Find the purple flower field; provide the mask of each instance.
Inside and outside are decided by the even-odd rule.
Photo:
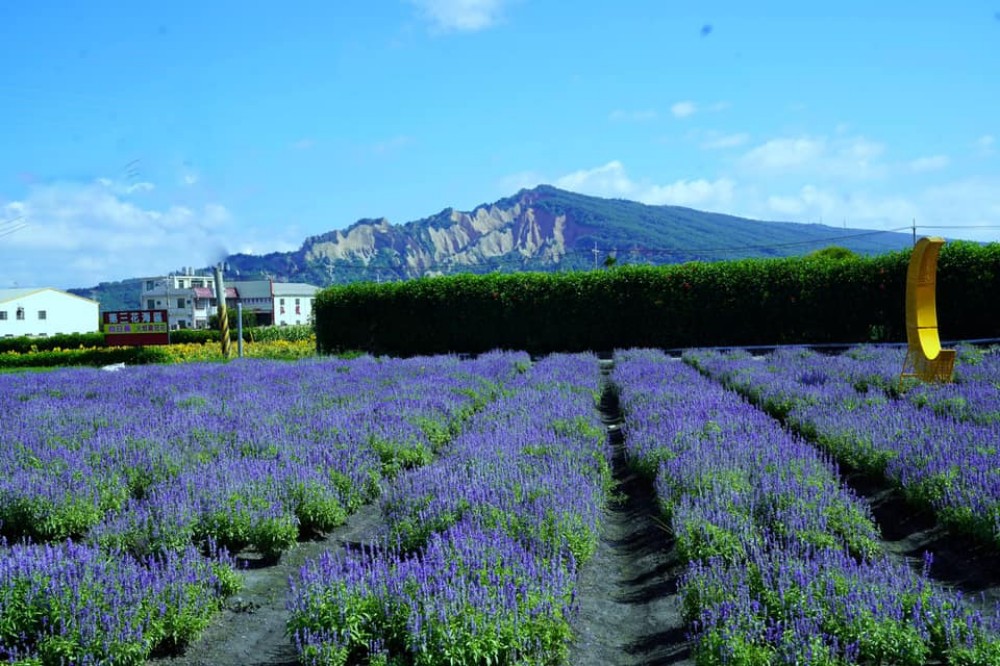
[[[297,570],[286,592],[289,638],[303,664],[387,666],[565,664],[574,638],[580,574],[597,552],[608,508],[617,495],[612,448],[596,407],[601,397],[600,365],[594,355],[554,355],[533,363],[524,353],[495,352],[470,360],[447,356],[401,359],[311,359],[290,363],[248,359],[230,363],[0,375],[0,664],[141,664],[194,642],[242,585],[244,565],[269,566],[302,541],[329,535],[366,504],[378,519],[377,534],[366,543],[332,547]],[[618,352],[612,377],[624,415],[624,444],[629,466],[653,481],[659,517],[684,568],[677,590],[697,666],[1000,665],[1000,609],[990,613],[930,579],[929,559],[921,573],[888,556],[868,503],[843,484],[842,465],[884,476],[954,529],[1000,549],[1000,354],[962,348],[952,386],[898,385],[902,350],[860,347],[835,357],[789,348],[764,357],[693,350],[680,361],[646,349]]]
[[[861,348],[835,358],[800,349],[780,351],[759,361],[740,353],[727,355],[694,351],[687,355],[689,361],[787,423],[846,465],[891,479],[912,501],[932,508],[946,525],[1000,548],[1000,358],[1000,354],[963,350],[954,383],[942,386],[922,385],[897,389],[902,351]]]
[[[16,663],[142,663],[153,652],[176,648],[193,639],[240,582],[233,557],[241,553],[274,559],[301,539],[336,527],[357,507],[380,496],[384,486],[403,471],[429,461],[437,447],[504,388],[527,364],[527,355],[495,353],[470,362],[447,357],[387,361],[365,358],[348,361],[318,360],[292,364],[251,360],[234,364],[127,368],[114,373],[83,369],[1,376],[0,409],[5,421],[0,446],[0,659]]]
[[[598,377],[597,358],[590,356],[562,356],[545,359],[507,387],[502,397],[472,417],[433,463],[413,473],[385,493],[380,504],[390,530],[384,539],[358,551],[325,556],[305,567],[295,584],[290,605],[294,635],[307,664],[495,664],[562,663],[568,646],[577,570],[596,549],[602,513],[610,491],[609,452],[594,404]]]
[[[658,352],[634,351],[620,354],[615,373],[626,423],[625,442],[634,465],[653,476],[665,519],[689,568],[680,586],[684,607],[691,623],[698,664],[1000,664],[1000,612],[986,616],[965,606],[959,593],[944,590],[902,564],[894,564],[881,550],[878,531],[865,504],[839,483],[837,466],[830,458],[744,400],[681,362],[671,361]],[[855,396],[852,409],[845,407],[845,362],[795,350],[757,361],[744,354],[691,353],[692,361],[735,386],[746,387],[764,404],[791,405],[787,416],[825,404],[840,405],[828,412],[849,420],[865,401]],[[906,413],[923,416],[916,407]],[[872,403],[886,404],[885,395]]]

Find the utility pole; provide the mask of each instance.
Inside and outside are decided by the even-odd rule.
[[[220,336],[221,352],[224,359],[228,361],[230,348],[228,315],[225,296],[225,289],[223,281],[223,266],[220,262],[214,269],[217,304],[217,315],[220,327]]]
[[[592,251],[594,258],[594,269],[596,270],[598,267],[598,258],[600,254],[600,250],[598,248],[596,241],[595,242],[594,247]]]
[[[915,218],[913,218],[912,223],[912,231],[913,245],[916,246],[917,239],[916,236],[916,223]]]

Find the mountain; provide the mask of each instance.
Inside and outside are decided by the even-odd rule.
[[[461,272],[587,269],[603,263],[611,255],[620,263],[676,263],[688,261],[801,255],[835,244],[862,254],[876,254],[910,247],[912,240],[907,234],[830,227],[825,225],[761,221],[673,206],[652,206],[620,199],[605,199],[577,194],[544,185],[466,212],[449,208],[427,218],[395,226],[385,219],[362,219],[347,228],[307,238],[298,251],[257,255],[238,254],[228,257],[230,279],[272,278],[281,281],[307,282],[321,286],[363,280],[396,280]],[[72,291],[100,299],[99,288]],[[116,295],[132,281],[111,284]]]
[[[548,186],[540,186],[467,212],[446,209],[434,216],[396,226],[384,219],[363,219],[345,229],[307,238],[298,251],[260,256],[240,254],[229,256],[229,265],[243,277],[267,276],[324,285],[362,280],[394,280],[459,272],[586,269],[599,263],[616,251],[618,263],[677,263],[687,261],[800,255],[835,244],[862,254],[876,254],[911,246],[911,237],[907,234],[836,228],[822,225],[759,221],[674,206],[651,206],[627,200],[612,200],[576,194]]]

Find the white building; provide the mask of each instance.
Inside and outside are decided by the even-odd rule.
[[[313,303],[319,288],[312,285],[301,283],[287,283],[271,282],[273,302],[274,324],[279,326],[309,324],[313,324]]]
[[[98,302],[52,288],[36,288],[32,289],[0,289],[0,337],[38,336],[43,337],[61,334],[95,332],[100,329]]]
[[[214,275],[196,275],[192,270],[184,274],[161,277],[144,278],[142,282],[139,309],[151,310],[164,308],[168,313],[168,319],[171,329],[207,329],[210,317],[216,313],[217,307]],[[227,307],[235,307],[238,298],[234,288],[227,286],[226,293]]]
[[[171,329],[195,328],[200,329],[208,328],[210,318],[217,313],[217,304],[214,274],[198,274],[188,269],[183,275],[143,278],[140,299],[140,309],[167,309]],[[301,283],[282,283],[269,280],[241,281],[225,280],[227,308],[235,309],[241,303],[244,311],[254,313],[258,325],[288,325],[312,323],[312,304],[318,287]]]

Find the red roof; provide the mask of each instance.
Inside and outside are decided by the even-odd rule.
[[[215,298],[215,292],[213,289],[204,287],[197,287],[193,288],[195,298],[206,298],[208,299]],[[237,289],[233,287],[226,287],[226,299],[238,299],[239,295]]]

